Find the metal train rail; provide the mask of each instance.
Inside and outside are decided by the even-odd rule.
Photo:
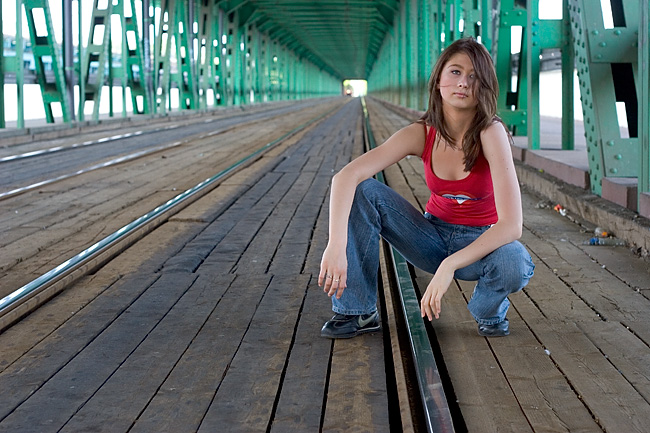
[[[0,300],[0,332],[25,315],[34,310],[78,279],[98,268],[166,221],[172,216],[211,190],[226,177],[257,159],[265,152],[314,123],[337,110],[333,109],[324,114],[315,117],[247,155],[232,165],[148,212],[65,261],[39,277],[26,284]]]
[[[419,302],[406,260],[396,249],[386,244],[386,248],[390,254],[389,260],[394,273],[396,287],[392,289],[400,301],[402,309],[401,313],[403,322],[406,328],[411,352],[410,357],[415,370],[416,380],[421,406],[421,415],[428,432],[454,432],[454,427],[451,414],[436,361],[426,327],[420,315]],[[370,124],[369,114],[364,99],[362,99],[364,122],[364,132],[367,148],[372,149],[376,144]],[[386,183],[383,172],[379,172],[376,177],[381,183]]]
[[[81,141],[77,143],[21,152],[1,157],[0,164],[3,168],[4,180],[0,182],[0,200],[15,196],[49,184],[74,177],[88,172],[148,156],[154,153],[161,152],[180,145],[187,140],[183,137],[186,133],[180,124],[185,119],[179,119],[173,123],[164,127],[147,130],[143,128],[135,131],[94,139]],[[199,139],[220,134],[236,128],[262,121],[268,121],[273,118],[290,114],[303,108],[306,103],[298,103],[281,107],[275,107],[271,109],[248,113],[244,121],[239,114],[207,119],[192,119],[189,123],[197,125],[195,134],[199,134]],[[59,163],[47,165],[44,176],[36,180],[27,180],[22,173],[30,173],[43,170],[30,168],[30,164],[35,167],[39,157],[52,156],[60,153]],[[80,155],[77,159],[66,157],[70,151],[83,152],[94,152],[91,160]],[[98,145],[102,145],[100,149],[101,154],[97,157]],[[8,181],[18,176],[18,180]],[[111,146],[104,146],[110,142]],[[142,140],[136,143],[135,139]],[[186,122],[183,126],[188,127]]]

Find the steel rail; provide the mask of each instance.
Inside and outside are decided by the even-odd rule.
[[[37,278],[26,284],[0,300],[0,332],[28,313],[34,310],[83,276],[102,266],[121,252],[165,222],[172,216],[211,190],[228,175],[259,158],[265,152],[311,125],[337,111],[340,107],[335,108],[300,125],[276,139],[264,145],[218,173],[185,191],[131,222]]]
[[[454,432],[454,428],[451,414],[438,369],[425,325],[420,313],[419,301],[410,274],[407,261],[394,247],[390,246],[391,257],[406,326],[408,331],[409,344],[413,358],[419,393],[428,432],[434,433],[445,432]],[[370,149],[376,147],[376,142],[370,126],[370,120],[365,100],[362,96],[361,101],[363,110],[365,135]],[[375,175],[378,181],[387,184],[382,171]]]

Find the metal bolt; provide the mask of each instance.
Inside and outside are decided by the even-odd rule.
[[[604,47],[608,46],[607,45],[607,43],[605,42],[601,42],[600,41],[599,46]]]
[[[595,30],[591,33],[596,36],[600,35],[599,34],[599,31],[597,30]]]
[[[615,168],[611,168],[613,169],[610,169],[610,172],[613,174],[615,174],[619,171]]]
[[[608,142],[607,140],[607,145],[610,146],[614,146],[615,144],[613,140],[609,140]]]
[[[622,32],[621,31],[617,29],[617,31],[616,29],[613,33],[618,36],[619,34],[620,36]]]
[[[614,158],[617,160],[621,160],[623,158],[621,154],[616,154]]]

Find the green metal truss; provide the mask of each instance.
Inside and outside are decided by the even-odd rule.
[[[69,122],[71,118],[70,104],[65,92],[66,86],[63,73],[62,58],[57,44],[54,38],[54,34],[48,0],[23,0],[32,47],[36,76],[41,89],[47,123],[54,123],[53,103],[60,106],[64,122]],[[52,65],[52,74],[51,78],[46,72],[45,58],[51,59]],[[35,17],[39,13],[44,20],[45,28],[36,25]]]
[[[143,61],[142,46],[137,23],[135,5],[133,0],[114,0],[112,13],[120,17],[121,25],[121,37],[122,41],[121,54],[121,65],[114,69],[114,75],[118,78],[121,83],[123,94],[123,101],[126,101],[126,88],[130,89],[133,112],[139,114],[151,114],[151,96],[148,88],[146,84],[146,74]],[[123,104],[123,112],[126,116],[126,104]]]
[[[82,60],[81,79],[83,82],[84,91],[80,99],[81,111],[85,111],[85,106],[88,101],[93,102],[93,109],[92,118],[96,120],[99,118],[100,101],[102,96],[101,91],[105,81],[107,64],[112,64],[111,51],[109,46],[110,36],[110,17],[112,12],[113,2],[108,2],[105,8],[98,8],[98,0],[94,0],[90,28],[88,35],[88,39]],[[91,75],[91,67],[97,72]]]
[[[639,162],[638,192],[641,194],[650,192],[650,4],[647,2],[639,2],[639,15],[640,19],[639,26],[639,73],[640,77],[639,106],[639,151],[640,155]]]
[[[2,21],[3,17],[2,8],[0,4],[0,34],[3,38],[2,43],[0,43],[0,128],[6,128],[5,111],[5,97],[4,93],[5,75],[5,68],[4,45],[4,31]]]
[[[86,102],[93,102],[92,118],[96,121],[99,117],[100,105],[103,88],[107,83],[109,87],[110,115],[113,115],[113,89],[115,82],[120,83],[122,90],[122,116],[127,116],[127,88],[130,92],[134,114],[147,114],[151,112],[151,97],[147,86],[140,37],[137,24],[135,20],[135,8],[132,0],[115,0],[105,3],[104,8],[95,0],[93,6],[91,21],[87,45],[84,51],[81,70],[81,77],[82,87],[79,113],[82,120]],[[121,60],[119,66],[115,66],[112,54],[115,50],[111,41],[114,34],[111,23],[113,14],[120,18],[120,25],[119,34],[121,42],[119,49]]]
[[[199,107],[203,109],[208,108],[208,97],[211,92],[213,100],[213,105],[217,105],[218,86],[217,69],[217,65],[214,59],[219,59],[218,52],[218,47],[214,42],[218,41],[218,21],[217,8],[215,3],[207,2],[209,3],[201,3],[199,13],[198,22],[199,26],[198,41],[199,52],[198,55],[198,91]]]
[[[603,177],[636,177],[638,173],[639,147],[637,121],[637,108],[638,54],[639,6],[636,0],[623,0],[619,3],[613,2],[614,29],[605,29],[602,10],[583,0],[569,0],[570,16],[581,95],[590,171],[590,180],[591,190],[597,194],[601,194]],[[624,102],[627,109],[630,138],[622,137],[617,117],[616,102]],[[616,9],[615,5],[623,6]]]

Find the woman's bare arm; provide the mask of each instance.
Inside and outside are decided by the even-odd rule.
[[[482,133],[483,152],[489,164],[494,190],[495,203],[499,221],[469,245],[446,258],[441,264],[427,288],[421,302],[421,309],[422,317],[427,316],[431,321],[434,316],[438,319],[441,309],[441,298],[447,290],[453,279],[454,272],[475,262],[500,247],[521,237],[523,221],[521,203],[521,196],[507,133],[501,123],[494,123]]]
[[[338,173],[333,177],[330,198],[329,231],[329,240],[321,262],[321,269],[319,275],[318,283],[330,297],[336,293],[337,299],[341,296],[346,286],[347,268],[346,252],[348,219],[356,188],[359,183],[400,160],[408,155],[414,155],[421,156],[424,149],[425,135],[425,129],[422,124],[414,123],[400,130],[393,135],[380,146],[360,156],[348,164]]]

